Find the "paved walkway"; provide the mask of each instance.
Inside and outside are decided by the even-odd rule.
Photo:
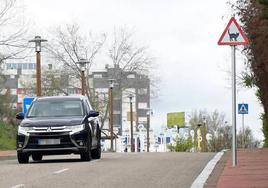
[[[238,163],[236,167],[232,167],[232,154],[226,164],[217,184],[217,188],[268,188],[268,147],[263,149],[250,149],[238,150],[238,157],[237,155]]]
[[[3,157],[11,157],[16,156],[16,150],[9,150],[1,151],[0,149],[0,158]]]

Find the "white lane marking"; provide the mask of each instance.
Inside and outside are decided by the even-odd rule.
[[[26,186],[23,184],[19,184],[17,185],[10,187],[12,188],[24,188]]]
[[[191,186],[191,188],[203,188],[204,185],[209,176],[212,172],[217,163],[220,159],[224,153],[223,151],[219,152],[209,161],[209,162],[203,170],[195,180]]]
[[[66,168],[64,169],[63,169],[53,172],[55,174],[59,174],[70,169]]]

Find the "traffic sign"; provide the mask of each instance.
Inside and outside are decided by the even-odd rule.
[[[248,104],[247,104],[241,103],[243,104],[238,104],[238,114],[248,114]]]
[[[33,101],[35,98],[36,97],[26,97],[24,98],[23,99],[23,113],[25,114]]]
[[[249,40],[248,39],[244,33],[241,28],[238,24],[234,17],[232,17],[227,25],[218,42],[218,45],[245,45],[249,44]]]

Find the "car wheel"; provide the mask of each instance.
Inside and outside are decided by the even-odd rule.
[[[102,131],[98,130],[98,136],[97,140],[98,138],[97,148],[92,150],[92,158],[95,159],[100,159],[101,157],[101,132]]]
[[[90,136],[88,137],[87,146],[87,151],[83,153],[80,154],[80,157],[82,161],[90,161],[92,158],[91,153],[92,141]]]
[[[40,154],[32,154],[32,158],[34,161],[38,161],[42,160],[42,157],[44,157]]]
[[[29,155],[25,153],[17,153],[17,158],[19,163],[22,164],[30,162],[29,161]]]

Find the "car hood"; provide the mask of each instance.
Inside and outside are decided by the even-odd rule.
[[[49,127],[58,126],[69,126],[78,125],[82,123],[83,119],[83,117],[61,117],[57,118],[53,117],[54,118],[42,117],[43,118],[38,117],[40,118],[26,118],[21,122],[20,126],[31,126],[29,127],[36,126],[51,126]]]

